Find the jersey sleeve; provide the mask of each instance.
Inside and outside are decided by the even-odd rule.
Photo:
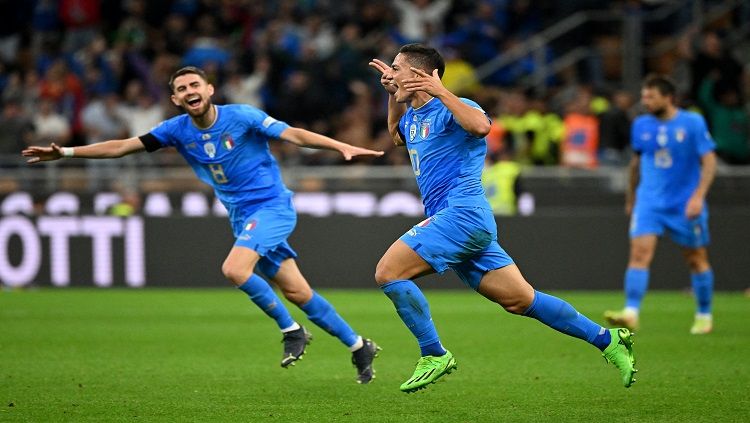
[[[631,142],[631,146],[634,153],[640,154],[642,151],[642,140],[641,134],[643,126],[642,123],[642,119],[639,117],[634,120],[631,126],[631,132],[630,136]]]
[[[715,150],[715,143],[708,129],[704,117],[698,114],[695,114],[694,132],[692,135],[694,138],[696,151],[700,157],[711,151]]]
[[[152,152],[164,147],[174,146],[175,144],[174,129],[179,116],[174,118],[164,121],[155,127],[147,134],[140,136],[139,138],[148,152]]]
[[[270,116],[265,112],[259,109],[243,104],[241,112],[247,118],[250,130],[253,130],[267,138],[278,139],[283,131],[290,127],[287,123],[278,120]]]
[[[466,104],[474,108],[479,110],[483,113],[490,123],[492,123],[492,119],[490,117],[487,113],[479,104],[472,100],[465,98],[460,98],[461,101]]]

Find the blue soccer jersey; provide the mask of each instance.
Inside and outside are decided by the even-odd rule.
[[[205,129],[197,128],[187,114],[180,115],[163,122],[150,132],[164,147],[173,146],[181,153],[200,179],[214,188],[217,197],[228,210],[233,221],[237,220],[240,207],[245,214],[267,201],[289,192],[283,183],[277,162],[270,152],[268,141],[279,137],[288,125],[269,116],[261,110],[249,105],[216,105],[217,119],[211,127]]]
[[[644,115],[637,118],[632,125],[631,140],[633,150],[641,156],[640,165],[640,179],[636,194],[636,200],[638,207],[660,210],[676,210],[683,211],[688,200],[697,187],[700,179],[702,156],[715,149],[715,144],[710,135],[703,117],[696,113],[678,109],[677,114],[671,119],[667,121],[660,120],[652,115]]]
[[[454,116],[440,100],[433,98],[421,107],[416,109],[409,107],[399,123],[408,151],[416,179],[427,215],[430,216],[447,207],[454,206],[473,206],[490,208],[481,183],[481,178],[486,152],[486,142],[484,138],[476,137],[461,128]],[[481,110],[476,102],[462,98],[462,102]]]

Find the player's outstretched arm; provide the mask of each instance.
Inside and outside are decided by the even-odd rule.
[[[320,149],[326,149],[340,152],[347,161],[356,156],[363,155],[382,156],[385,152],[367,149],[354,146],[341,142],[320,134],[300,128],[293,127],[289,127],[281,133],[280,139],[290,142],[299,146]]]
[[[403,80],[404,88],[408,91],[422,91],[440,100],[453,114],[460,126],[469,133],[477,137],[484,137],[489,133],[491,124],[484,112],[463,102],[455,95],[445,88],[440,79],[436,68],[431,75],[423,70],[417,68],[411,67],[410,70],[416,73],[416,77]]]
[[[61,147],[52,142],[49,147],[33,146],[27,148],[22,151],[22,155],[28,158],[27,163],[31,164],[39,162],[57,160],[64,157],[93,158],[95,159],[116,158],[141,151],[145,151],[145,146],[137,136],[132,138],[117,140],[111,140],[84,146],[70,147]]]

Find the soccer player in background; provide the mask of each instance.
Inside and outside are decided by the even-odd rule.
[[[709,243],[708,212],[705,199],[715,175],[716,167],[715,145],[708,131],[705,121],[701,115],[675,107],[676,85],[666,77],[654,75],[646,78],[641,91],[641,101],[648,113],[637,118],[631,127],[631,142],[634,153],[630,163],[629,187],[626,194],[626,211],[630,216],[630,249],[628,266],[624,276],[625,308],[620,311],[607,311],[604,316],[609,323],[635,330],[639,325],[639,310],[649,282],[649,268],[660,236],[666,232],[680,247],[691,273],[691,280],[697,306],[694,322],[690,330],[691,334],[706,334],[711,332],[713,324],[711,311],[714,277],[709,261],[706,247]]]
[[[568,303],[556,297],[537,291],[526,281],[513,261],[498,243],[496,222],[481,185],[481,176],[487,148],[485,138],[490,128],[490,121],[485,112],[473,101],[455,96],[442,85],[441,79],[444,69],[444,59],[435,49],[421,44],[408,44],[402,47],[390,66],[375,58],[368,64],[381,73],[380,82],[388,93],[388,127],[395,143],[406,146],[428,218],[410,229],[389,247],[377,265],[375,280],[395,306],[399,316],[417,339],[421,352],[414,374],[399,387],[403,392],[413,392],[423,388],[456,368],[456,359],[441,343],[425,297],[413,280],[423,275],[452,269],[467,285],[511,313],[532,317],[560,332],[585,340],[601,350],[605,358],[619,369],[623,385],[628,388],[634,381],[635,365],[630,331],[625,328],[607,330],[579,313]]]
[[[126,139],[106,141],[79,147],[60,147],[53,143],[48,147],[30,147],[22,151],[30,163],[73,157],[96,159],[114,158],[145,151],[151,152],[166,147],[175,147],[184,157],[201,180],[213,187],[215,194],[228,211],[235,238],[234,245],[222,266],[223,274],[276,322],[283,334],[284,349],[281,366],[285,368],[299,360],[311,338],[309,332],[295,321],[269,284],[257,272],[261,273],[278,286],[285,297],[300,308],[312,322],[340,340],[352,353],[352,361],[357,369],[357,383],[369,383],[373,377],[372,363],[379,348],[374,342],[357,334],[326,300],[311,288],[296,264],[296,254],[287,241],[296,224],[297,218],[292,202],[292,193],[282,182],[279,166],[269,150],[269,139],[280,139],[300,146],[338,151],[348,160],[357,155],[380,155],[384,153],[353,146],[276,120],[261,110],[247,105],[214,105],[211,100],[214,90],[203,70],[195,67],[184,67],[173,74],[169,82],[172,102],[186,113],[165,121],[145,135]]]

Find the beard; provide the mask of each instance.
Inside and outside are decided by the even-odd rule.
[[[659,119],[663,119],[667,117],[668,111],[667,107],[660,107],[659,108],[655,108],[650,112]]]
[[[204,116],[208,112],[212,105],[212,102],[209,100],[203,102],[201,107],[198,109],[194,109],[187,107],[182,107],[187,114],[193,118],[198,118]]]

